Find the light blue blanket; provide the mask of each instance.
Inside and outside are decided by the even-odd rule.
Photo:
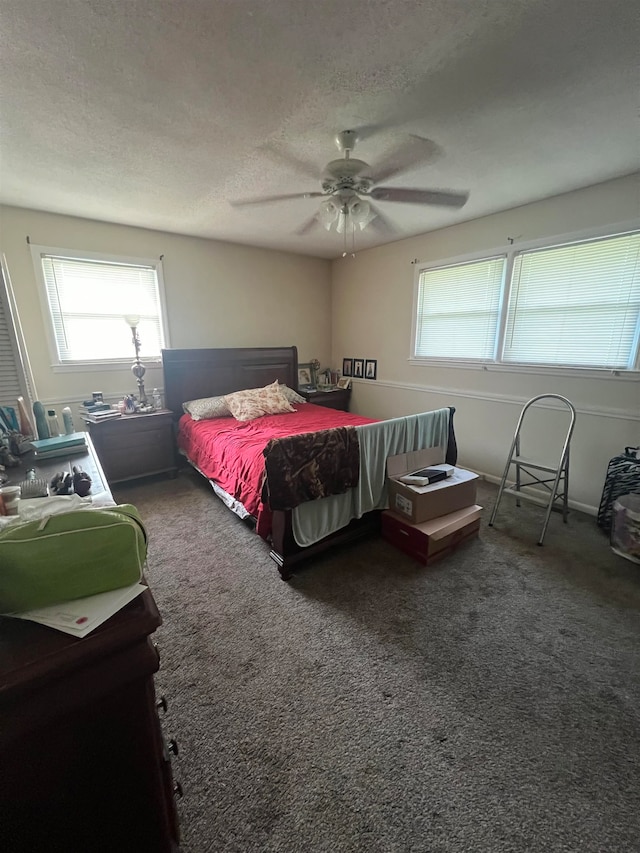
[[[356,427],[360,446],[360,468],[358,485],[345,493],[303,503],[292,511],[292,526],[294,538],[298,545],[305,547],[346,526],[352,519],[359,518],[369,511],[385,508],[388,504],[386,481],[386,462],[388,457],[412,451],[439,446],[443,448],[443,457],[447,447],[450,411],[446,408],[438,410],[364,425]]]

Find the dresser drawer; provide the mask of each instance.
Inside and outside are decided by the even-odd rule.
[[[349,407],[351,391],[350,389],[336,389],[328,392],[301,392],[307,401],[315,405],[344,411],[348,411]]]
[[[123,430],[119,432],[111,432],[95,438],[94,443],[98,449],[108,453],[121,451],[125,452],[132,449],[139,451],[146,447],[156,447],[160,445],[171,446],[173,437],[170,426],[153,427],[142,430]]]
[[[170,441],[159,441],[154,443],[142,443],[125,447],[113,448],[103,452],[98,445],[96,449],[103,462],[105,473],[110,483],[163,472],[175,471],[175,463],[173,447]]]

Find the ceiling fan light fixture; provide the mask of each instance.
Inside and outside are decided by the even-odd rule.
[[[348,211],[353,225],[359,227],[362,232],[367,226],[376,216],[368,202],[355,196],[348,204]]]
[[[317,225],[342,235],[344,246],[343,256],[350,254],[355,257],[355,239],[357,232],[364,231],[374,219],[376,230],[381,234],[396,234],[396,230],[387,220],[383,209],[378,209],[377,202],[411,205],[426,205],[460,209],[470,197],[468,192],[410,187],[380,186],[380,183],[396,176],[424,158],[420,156],[416,159],[415,142],[426,143],[433,149],[439,147],[429,140],[410,134],[410,150],[405,146],[390,154],[374,170],[367,162],[352,156],[359,134],[353,130],[344,130],[336,135],[335,140],[342,157],[331,161],[325,166],[320,178],[321,191],[298,192],[230,202],[235,206],[276,202],[288,200],[322,198],[319,209],[293,233],[303,236]],[[302,162],[293,157],[291,161],[299,166]]]
[[[331,228],[340,214],[340,208],[333,199],[328,199],[321,203],[318,212],[318,219],[322,226],[327,230],[331,230]]]

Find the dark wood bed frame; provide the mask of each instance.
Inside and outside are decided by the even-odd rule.
[[[168,349],[162,350],[165,404],[174,414],[177,422],[183,412],[182,405],[185,401],[226,394],[246,388],[262,387],[276,380],[294,389],[298,387],[297,370],[298,366],[297,347],[241,348]],[[282,578],[286,580],[290,579],[294,567],[302,561],[335,545],[352,541],[379,529],[380,512],[376,511],[354,520],[347,526],[311,546],[302,548],[295,542],[292,531],[291,511],[273,511],[270,555],[277,565]],[[446,461],[450,464],[455,464],[457,457],[452,408],[451,413]]]

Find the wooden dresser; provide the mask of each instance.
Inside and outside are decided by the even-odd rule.
[[[178,850],[178,826],[174,787],[168,751],[178,751],[175,742],[164,740],[158,713],[167,703],[155,695],[153,676],[159,666],[159,654],[151,636],[162,621],[149,589],[82,640],[30,622],[0,617],[0,846],[4,853],[59,853],[75,850],[97,853],[170,853]],[[99,489],[100,465],[90,446],[88,453],[72,460],[97,477]],[[60,469],[67,460],[56,460]]]

